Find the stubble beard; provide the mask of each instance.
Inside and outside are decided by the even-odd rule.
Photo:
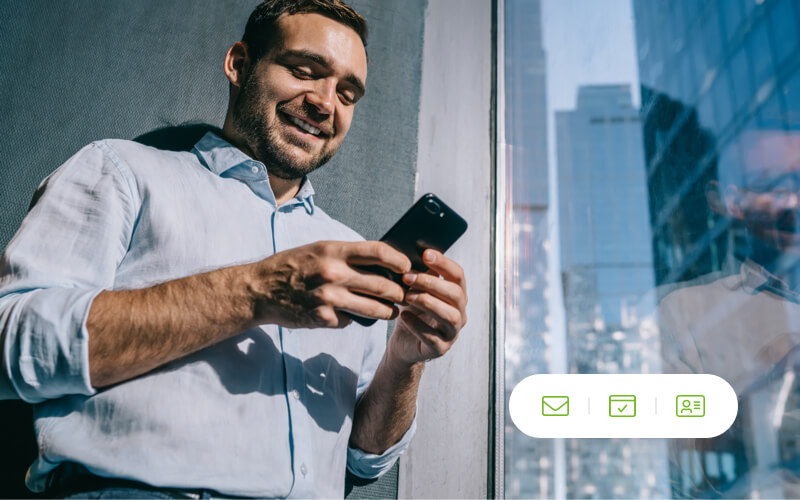
[[[290,150],[290,145],[282,142],[278,135],[279,118],[277,109],[274,119],[276,123],[270,124],[265,114],[259,112],[267,107],[269,102],[268,95],[259,86],[256,77],[250,76],[243,82],[241,90],[233,110],[233,117],[239,131],[244,138],[251,151],[256,155],[255,159],[264,163],[269,173],[279,178],[289,180],[300,179],[329,161],[334,155],[339,147],[324,147],[317,153],[304,162],[297,159]],[[302,149],[308,145],[288,138],[287,141]]]

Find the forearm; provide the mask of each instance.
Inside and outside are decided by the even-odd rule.
[[[254,326],[254,302],[248,286],[246,266],[235,266],[167,282],[148,288],[120,291],[105,291],[99,294],[92,303],[86,324],[89,335],[89,366],[92,385],[98,387],[114,384],[145,373],[164,364],[214,344]]]
[[[369,453],[380,454],[399,441],[412,424],[416,411],[416,400],[424,362],[415,363],[410,366],[392,359],[387,350],[368,388],[359,401],[355,410],[350,441],[351,446]]]
[[[366,299],[349,292],[348,285],[394,302],[402,299],[402,288],[381,277],[364,277],[347,264],[347,258],[356,258],[361,262],[382,264],[397,272],[411,266],[406,257],[389,247],[376,249],[377,242],[319,242],[278,253],[258,262],[225,268],[137,290],[103,292],[96,297],[90,309],[86,325],[89,339],[89,369],[92,386],[100,387],[124,381],[221,341],[259,324],[275,324],[292,328],[343,327],[350,321],[338,308],[370,317],[390,317],[392,309],[379,302]],[[380,249],[393,251],[401,261],[396,263],[369,257]],[[381,287],[381,279],[394,287]],[[340,283],[333,283],[329,276],[334,276]]]

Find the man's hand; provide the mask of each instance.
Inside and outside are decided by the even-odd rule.
[[[354,416],[350,442],[352,446],[371,453],[379,454],[398,442],[412,423],[416,410],[416,399],[424,361],[441,356],[453,345],[459,332],[466,322],[466,283],[463,270],[457,263],[434,250],[427,249],[422,258],[429,268],[428,273],[420,274],[410,272],[403,275],[403,282],[410,287],[405,296],[400,315],[384,356],[369,387],[357,404]]]
[[[383,298],[393,303],[403,303],[404,291],[401,286],[382,276],[358,270],[354,266],[379,265],[400,274],[407,273],[411,267],[411,262],[406,256],[385,243],[376,241],[354,242],[324,241],[311,244],[278,253],[260,262],[252,264],[249,286],[254,295],[256,324],[271,323],[294,328],[333,327],[340,328],[348,325],[352,321],[344,312],[349,312],[360,316],[382,319],[393,319],[398,313],[397,307],[384,304],[371,297]]]
[[[135,290],[102,291],[94,300],[88,318],[90,375],[94,387],[103,387],[129,379],[262,324],[276,324],[292,328],[343,327],[351,322],[344,311],[375,318],[393,318],[398,312],[396,307],[386,305],[370,297],[380,297],[396,303],[403,301],[404,292],[401,286],[384,277],[353,269],[353,265],[380,265],[399,273],[408,272],[412,265],[406,256],[384,243],[370,242],[320,242],[284,251],[258,262],[224,268]]]
[[[430,269],[426,274],[409,273],[403,274],[403,282],[410,287],[406,295],[395,330],[390,339],[387,353],[397,361],[409,365],[439,357],[448,351],[455,341],[459,332],[466,322],[466,308],[467,300],[465,276],[462,268],[454,261],[446,257],[440,252],[428,248],[423,255],[423,259]]]

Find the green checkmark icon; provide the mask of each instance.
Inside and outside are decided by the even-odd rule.
[[[636,396],[632,395],[611,395],[609,398],[609,417],[636,417]]]

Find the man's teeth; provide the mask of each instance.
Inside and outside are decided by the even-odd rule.
[[[290,121],[307,132],[313,134],[311,135],[318,136],[321,132],[321,130],[293,116],[289,116]]]

